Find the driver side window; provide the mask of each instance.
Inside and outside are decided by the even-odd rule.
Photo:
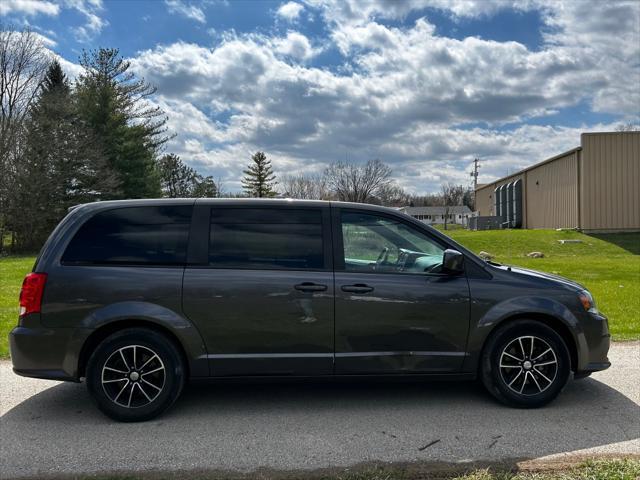
[[[352,271],[384,273],[437,273],[441,266],[444,248],[418,230],[401,222],[373,214],[347,211],[341,213],[341,219],[344,253],[345,271]]]

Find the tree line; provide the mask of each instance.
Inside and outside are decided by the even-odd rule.
[[[258,152],[252,156],[250,165],[244,172],[245,176],[242,181],[244,196],[257,197],[273,197],[277,196],[300,199],[336,200],[352,202],[367,203],[396,207],[405,206],[443,206],[468,205],[472,211],[474,207],[473,189],[450,182],[442,185],[439,193],[424,195],[410,194],[394,181],[391,168],[379,160],[371,160],[362,165],[345,162],[333,162],[321,174],[299,175],[285,175],[278,181],[271,165],[264,152]]]
[[[17,251],[30,251],[39,248],[52,229],[72,205],[93,201],[130,198],[173,197],[210,197],[218,195],[218,187],[211,177],[204,177],[182,162],[176,155],[164,153],[164,146],[170,138],[165,113],[148,101],[157,90],[130,72],[130,63],[121,57],[117,49],[103,48],[83,52],[79,60],[82,71],[73,83],[66,77],[59,62],[53,58],[36,35],[29,30],[18,31],[6,26],[0,26],[0,104],[2,111],[0,131],[0,235],[2,249],[8,233],[10,246]]]
[[[117,49],[105,48],[82,52],[78,61],[82,70],[73,83],[68,79],[59,63],[44,46],[38,36],[28,29],[19,31],[0,23],[0,240],[0,254],[7,246],[13,251],[37,251],[71,206],[87,202],[127,198],[188,197],[219,197],[224,195],[221,182],[200,174],[174,154],[165,152],[165,146],[171,138],[165,113],[149,101],[157,90],[131,71],[129,62],[122,58]],[[395,206],[420,206],[458,204],[471,201],[470,190],[456,185],[446,185],[440,194],[421,196],[410,195],[393,180],[391,168],[377,159],[362,165],[345,162],[332,162],[322,173],[310,175],[287,175],[277,178],[270,161],[264,152],[257,151],[252,156],[241,181],[243,192],[226,196],[265,197],[276,196],[305,199],[330,199]]]

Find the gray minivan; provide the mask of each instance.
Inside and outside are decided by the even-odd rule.
[[[505,404],[520,407],[539,407],[557,396],[572,373],[575,379],[609,367],[607,355],[610,338],[607,319],[597,310],[591,294],[577,283],[548,274],[486,262],[436,230],[393,209],[369,205],[325,201],[235,199],[101,201],[75,207],[51,234],[21,289],[19,325],[10,333],[11,356],[16,374],[32,377],[85,382],[98,407],[113,419],[136,422],[157,416],[173,404],[188,379],[263,378],[363,378],[380,377],[481,379],[490,393]]]

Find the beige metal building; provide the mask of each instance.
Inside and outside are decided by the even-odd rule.
[[[608,132],[603,133],[585,133],[581,135],[581,146],[558,155],[491,183],[479,186],[476,192],[476,208],[480,216],[496,216],[496,188],[521,180],[522,228],[577,228],[588,231],[640,231],[640,132]]]

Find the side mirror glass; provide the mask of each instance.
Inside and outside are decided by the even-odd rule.
[[[449,273],[455,274],[462,273],[464,270],[463,263],[464,265],[464,258],[463,254],[456,250],[452,249],[446,249],[443,254],[443,261],[442,263],[444,272]]]

